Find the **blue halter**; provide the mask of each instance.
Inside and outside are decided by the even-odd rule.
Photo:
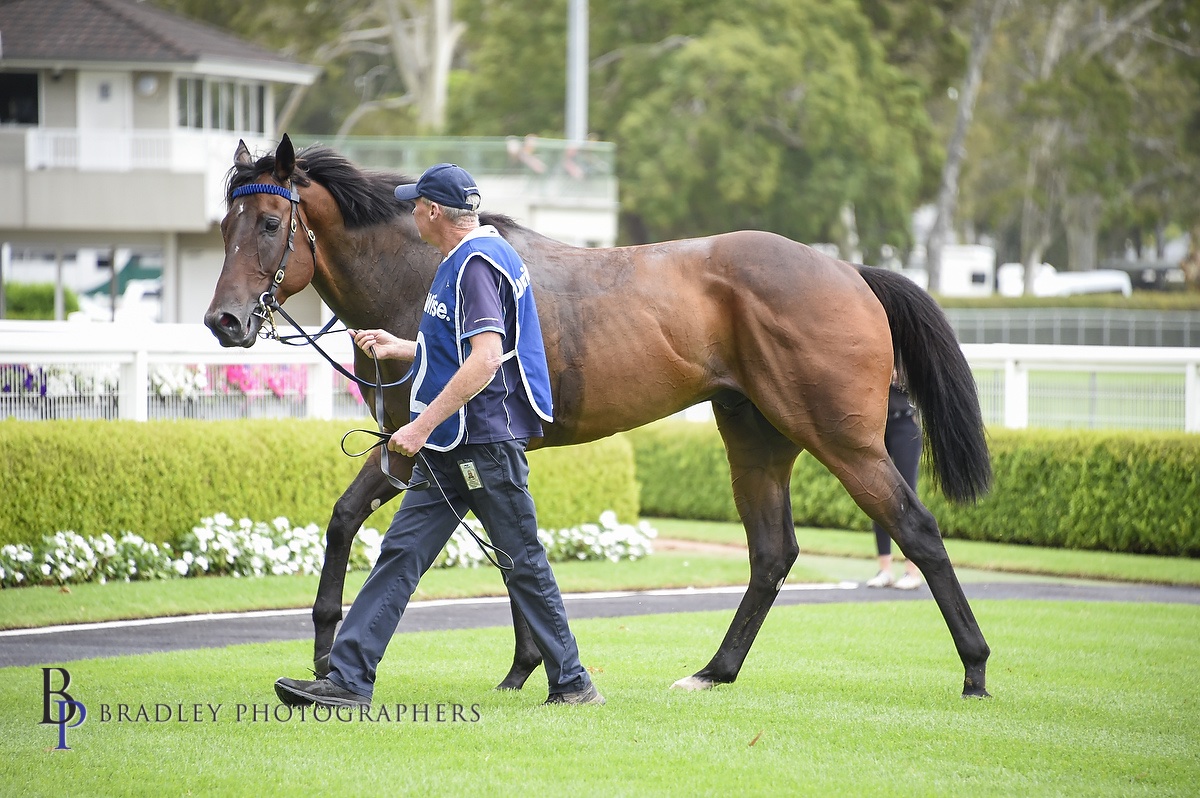
[[[283,253],[278,267],[267,290],[260,296],[255,313],[269,325],[268,337],[273,337],[275,327],[270,312],[280,308],[276,295],[285,277],[287,262],[294,249],[294,241],[298,221],[303,224],[299,212],[300,194],[291,186],[290,179],[287,187],[262,183],[248,184],[234,189],[231,195],[231,200],[243,196],[255,194],[269,194],[284,197],[291,202],[291,216],[286,248]],[[312,230],[304,225],[315,264],[316,256],[316,237]]]

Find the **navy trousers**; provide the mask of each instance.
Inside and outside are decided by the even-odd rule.
[[[413,481],[428,477],[430,489],[406,493],[381,544],[379,558],[339,629],[330,654],[330,679],[337,685],[368,698],[372,696],[377,668],[422,574],[430,567],[458,525],[458,518],[472,510],[484,527],[492,544],[512,558],[512,569],[503,573],[509,592],[526,619],[545,664],[551,694],[584,690],[591,680],[580,662],[577,644],[569,628],[562,597],[537,534],[535,507],[528,489],[528,466],[525,454],[525,439],[495,443],[460,446],[446,453],[423,450],[413,474]],[[507,567],[509,559],[498,554],[498,562]]]

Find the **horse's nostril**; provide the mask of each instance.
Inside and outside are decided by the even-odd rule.
[[[227,330],[237,329],[240,325],[239,321],[232,314],[224,313],[220,316],[218,324],[224,329]]]

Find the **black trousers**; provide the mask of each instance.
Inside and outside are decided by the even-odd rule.
[[[921,432],[911,412],[903,413],[889,412],[885,435],[885,445],[889,455],[903,479],[915,492],[917,488],[918,472],[922,446]],[[890,555],[892,542],[888,533],[877,523],[873,523],[873,529],[876,537],[877,551],[880,556]]]

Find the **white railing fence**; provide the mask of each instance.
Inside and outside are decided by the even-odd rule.
[[[303,417],[307,418],[362,417],[366,412],[356,386],[337,372],[311,347],[287,346],[271,341],[259,341],[253,348],[223,349],[204,326],[193,324],[127,324],[0,321],[0,418],[37,419],[70,418],[118,418],[136,420],[189,417],[211,419],[259,417]],[[353,361],[352,344],[345,333],[322,337],[322,346],[344,366]]]
[[[1073,346],[997,344],[964,344],[962,348],[976,377],[985,422],[1011,428],[1043,427],[1050,428],[1140,429],[1200,431],[1200,348]]]
[[[366,415],[358,390],[311,349],[261,341],[249,349],[223,349],[201,324],[124,324],[4,321],[0,323],[0,419],[119,418],[139,420],[188,417],[210,419],[261,417],[355,418]],[[1064,346],[1003,344],[967,344],[962,347],[974,372],[986,423],[1006,427],[1128,429],[1200,432],[1200,348]],[[353,361],[350,337],[340,333],[321,339],[332,356],[345,365]],[[704,416],[706,406],[694,408],[689,417]]]

